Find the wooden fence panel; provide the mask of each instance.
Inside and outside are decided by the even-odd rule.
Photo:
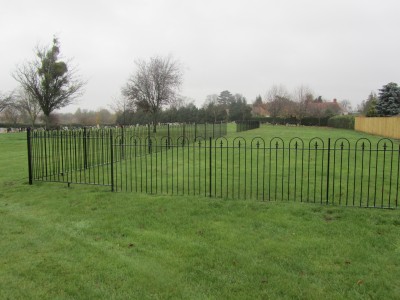
[[[376,135],[384,136],[389,138],[400,139],[400,117],[355,117],[355,130]]]

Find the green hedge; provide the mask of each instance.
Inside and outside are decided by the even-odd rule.
[[[328,121],[328,126],[330,127],[337,128],[350,129],[354,130],[355,123],[355,119],[353,115],[339,115],[337,116],[331,117]]]
[[[0,123],[0,128],[27,128],[30,126],[26,124],[22,124],[18,123],[16,124],[6,123]]]
[[[300,120],[294,117],[289,118],[273,117],[263,117],[259,118],[253,118],[253,120],[256,120],[261,122],[262,123],[268,123],[276,125],[284,125],[289,124],[293,125],[314,126],[327,126],[327,124],[329,117],[318,118],[316,117],[305,117]]]

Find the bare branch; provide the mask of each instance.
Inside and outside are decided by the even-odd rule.
[[[178,61],[173,60],[171,57],[154,57],[149,60],[150,61],[138,60],[135,63],[137,70],[129,79],[126,85],[122,90],[123,96],[128,99],[138,108],[153,115],[153,122],[156,123],[158,113],[164,105],[169,104],[177,98],[179,89],[182,82],[182,74],[181,67]]]
[[[2,94],[0,94],[0,112],[1,112],[10,106],[13,102],[13,94],[12,92],[6,95]]]

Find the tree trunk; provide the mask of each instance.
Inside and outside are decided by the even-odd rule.
[[[50,115],[46,115],[44,116],[45,120],[45,129],[48,130],[51,122],[50,121]]]
[[[153,133],[156,133],[157,119],[158,119],[157,112],[153,112]]]

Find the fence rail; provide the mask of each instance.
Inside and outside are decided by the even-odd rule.
[[[30,181],[48,181],[109,186],[113,191],[124,191],[154,194],[199,195],[231,199],[257,199],[263,201],[293,201],[364,207],[397,208],[399,198],[400,146],[389,139],[382,139],[373,144],[370,140],[363,138],[353,142],[346,139],[326,140],[317,137],[309,140],[296,138],[286,141],[278,137],[267,140],[257,137],[250,140],[239,137],[233,139],[196,136],[195,140],[184,135],[174,139],[170,137],[139,137],[125,131],[108,129],[90,132],[82,131],[38,131],[28,132],[28,138]]]

